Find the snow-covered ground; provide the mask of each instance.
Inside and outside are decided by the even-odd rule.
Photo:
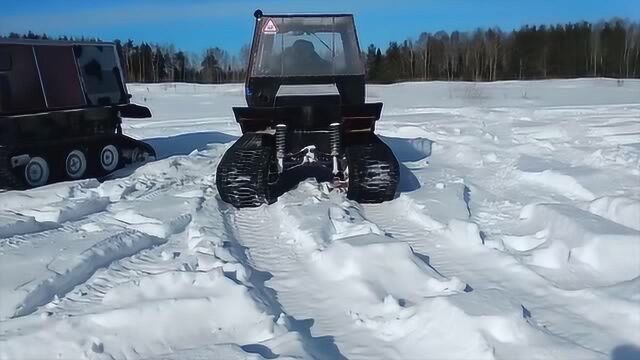
[[[239,211],[219,201],[214,183],[216,166],[224,150],[240,135],[230,107],[244,104],[242,85],[129,85],[135,101],[150,107],[155,115],[152,120],[125,120],[125,132],[153,144],[161,158],[136,169],[124,169],[104,183],[88,180],[57,184],[30,191],[0,193],[0,359],[271,359],[275,358],[354,359],[604,359],[627,360],[640,358],[640,81],[626,80],[622,86],[612,79],[584,79],[481,84],[433,82],[368,87],[369,100],[386,103],[377,129],[402,163],[402,180],[397,200],[378,205],[360,205],[314,181],[303,182],[273,205]]]

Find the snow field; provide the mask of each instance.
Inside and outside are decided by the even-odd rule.
[[[71,359],[426,359],[633,359],[640,356],[640,146],[640,82],[627,79],[622,87],[607,78],[481,84],[459,83],[412,83],[369,87],[369,100],[385,102],[384,115],[376,128],[401,162],[401,181],[398,198],[385,204],[363,205],[347,200],[345,194],[309,179],[267,207],[237,210],[218,200],[214,171],[223,152],[240,133],[229,107],[244,105],[243,91],[240,85],[206,86],[182,84],[130,85],[135,101],[152,107],[153,120],[126,120],[124,132],[146,140],[157,149],[160,159],[136,169],[123,169],[103,183],[91,180],[63,183],[29,191],[0,193],[0,359],[66,358]]]

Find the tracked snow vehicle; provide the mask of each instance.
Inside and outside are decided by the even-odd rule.
[[[141,118],[151,117],[148,108],[130,103],[115,45],[111,43],[86,43],[54,41],[1,39],[0,44],[0,189],[20,189],[41,186],[52,182],[104,176],[129,163],[141,161],[155,157],[155,152],[149,145],[124,135],[121,128],[122,117]]]
[[[380,117],[383,103],[365,103],[365,72],[352,15],[265,15],[259,10],[255,12],[256,22],[245,86],[247,106],[232,108],[243,134],[226,152],[217,169],[216,183],[221,199],[237,207],[254,207],[274,202],[281,193],[300,180],[310,176],[347,185],[347,197],[358,202],[375,203],[391,200],[395,195],[399,180],[399,165],[390,148],[374,134],[375,123]]]

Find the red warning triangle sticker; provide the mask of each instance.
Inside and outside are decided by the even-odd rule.
[[[277,27],[272,19],[268,19],[264,27],[263,28],[263,33],[266,34],[275,34],[278,32],[278,28]]]

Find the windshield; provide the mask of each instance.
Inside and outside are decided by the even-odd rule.
[[[364,75],[364,69],[361,59],[352,16],[336,16],[332,17],[269,17],[261,18],[258,22],[257,36],[252,50],[251,71],[252,76],[320,76],[343,75]]]

